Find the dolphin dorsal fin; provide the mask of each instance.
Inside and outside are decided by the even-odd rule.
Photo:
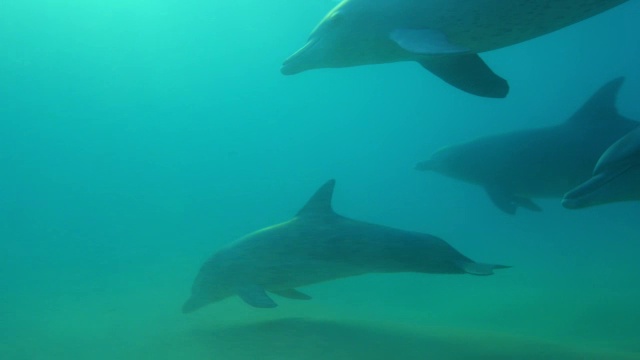
[[[610,81],[604,85],[596,92],[590,98],[573,116],[569,118],[567,122],[571,124],[581,125],[599,123],[606,123],[612,120],[619,117],[616,105],[617,96],[622,85],[625,79],[624,77],[619,77]]]
[[[297,216],[316,215],[321,215],[334,214],[331,203],[332,203],[332,197],[335,185],[335,180],[331,179],[319,188],[315,193],[307,202],[304,206],[297,214]]]

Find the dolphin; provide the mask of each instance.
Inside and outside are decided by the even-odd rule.
[[[628,0],[411,0],[344,0],[334,7],[314,29],[305,45],[284,61],[281,71],[286,76],[317,68],[335,68],[405,61],[415,61],[446,82],[466,92],[485,97],[504,98],[510,89],[508,83],[490,69],[477,54],[516,44],[557,30],[596,15],[623,3]]]
[[[317,190],[295,217],[286,222],[265,228],[247,235],[211,256],[201,268],[193,284],[191,296],[182,307],[183,313],[190,313],[208,304],[236,295],[249,305],[260,308],[271,308],[277,305],[267,292],[287,298],[305,300],[311,298],[295,288],[325,281],[370,273],[418,272],[423,273],[490,275],[494,271],[508,266],[477,263],[462,254],[440,238],[427,234],[400,230],[350,219],[334,213],[331,204],[335,181],[330,180]]]
[[[593,176],[587,181],[565,194],[561,204],[566,208],[574,209],[614,202],[640,200],[640,126],[609,147],[600,158],[594,169]]]
[[[638,126],[638,122],[626,118],[618,114],[615,104],[616,97],[625,78],[620,77],[611,81],[600,88],[582,107],[563,123],[549,127],[526,130],[480,138],[463,144],[445,147],[434,153],[430,159],[417,164],[416,169],[424,171],[433,171],[484,187],[490,198],[497,207],[506,213],[514,214],[519,206],[535,211],[542,210],[530,198],[562,198],[565,193],[590,178],[594,167],[600,156],[609,146]]]

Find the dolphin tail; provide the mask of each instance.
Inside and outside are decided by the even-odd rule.
[[[494,264],[489,264],[479,263],[468,261],[459,261],[457,263],[464,272],[468,274],[482,276],[491,275],[494,273],[493,270],[510,268],[511,266],[500,265]]]

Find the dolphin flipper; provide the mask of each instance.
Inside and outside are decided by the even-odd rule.
[[[238,296],[245,302],[251,306],[258,308],[272,308],[277,307],[277,304],[266,294],[265,289],[260,286],[256,285],[252,285],[248,286],[245,286],[238,289]]]
[[[518,207],[522,207],[532,211],[541,212],[542,208],[530,199],[507,192],[503,188],[489,186],[485,188],[487,193],[494,205],[504,212],[511,215],[515,214]]]
[[[542,208],[534,202],[531,199],[519,196],[513,196],[513,201],[519,206],[535,212],[541,212]]]
[[[270,292],[280,296],[283,297],[291,299],[300,300],[310,300],[311,298],[312,297],[299,291],[295,289],[284,289],[286,290],[270,291]]]
[[[477,54],[463,54],[459,55],[450,55],[430,57],[419,61],[422,66],[449,84],[464,91],[475,95],[492,98],[502,98],[506,97],[509,91],[509,86],[506,80],[495,74]]]

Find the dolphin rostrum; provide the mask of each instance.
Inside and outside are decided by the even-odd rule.
[[[334,68],[405,61],[415,61],[446,82],[464,91],[480,96],[498,98],[505,97],[510,89],[507,82],[492,71],[477,54],[519,43],[554,31],[591,17],[623,3],[628,0],[409,0],[344,0],[328,13],[312,32],[306,44],[285,61],[281,70],[283,74],[289,75],[312,69],[323,68]]]
[[[575,113],[565,122],[555,126],[528,130],[480,138],[463,144],[446,147],[438,151],[428,160],[420,163],[415,167],[419,170],[429,170],[484,187],[494,204],[506,213],[514,214],[519,206],[536,211],[542,210],[529,198],[562,198],[565,193],[590,178],[594,167],[600,156],[609,146],[638,126],[639,123],[619,115],[615,106],[615,101],[624,78],[617,78],[604,85]]]
[[[260,308],[269,308],[277,306],[267,292],[287,298],[305,300],[311,298],[295,288],[324,281],[371,273],[419,272],[424,273],[490,275],[494,269],[506,268],[507,266],[477,263],[465,256],[441,239],[424,233],[410,232],[354,220],[336,214],[332,209],[331,203],[335,180],[330,180],[318,190],[292,220],[253,232],[214,254],[201,268],[193,284],[191,296],[183,306],[183,313],[192,312],[208,304],[237,295],[249,305]]]
[[[600,158],[594,169],[593,176],[588,180],[566,194],[563,199],[562,204],[565,208],[574,209],[615,202],[640,200],[640,127],[636,128],[609,147]]]

